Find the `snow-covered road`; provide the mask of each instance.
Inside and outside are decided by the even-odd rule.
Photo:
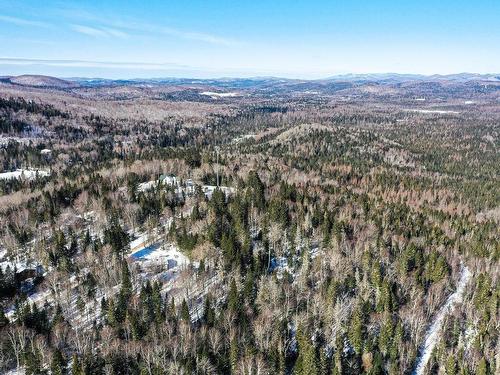
[[[423,375],[427,364],[431,356],[435,346],[438,342],[441,335],[442,328],[446,315],[451,312],[456,304],[462,302],[465,288],[470,279],[471,274],[468,268],[465,265],[462,269],[459,281],[455,292],[449,296],[444,306],[440,310],[436,316],[434,321],[426,333],[424,343],[417,358],[415,369],[413,373],[415,375]]]

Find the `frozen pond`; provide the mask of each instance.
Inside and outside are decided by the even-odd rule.
[[[149,257],[157,250],[159,249],[160,245],[158,244],[154,244],[149,246],[148,246],[132,254],[131,257],[135,260],[147,259]]]
[[[168,244],[161,245],[160,243],[156,243],[145,247],[131,254],[130,256],[133,260],[148,263],[153,263],[157,264],[160,263],[168,266],[169,270],[170,269],[178,267],[189,264],[189,259],[185,255],[181,253],[175,245],[166,243]]]

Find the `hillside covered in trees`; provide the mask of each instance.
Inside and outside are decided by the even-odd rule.
[[[500,85],[494,82],[412,81],[403,82],[339,81],[309,82],[283,81],[183,82],[75,84],[62,88],[35,88],[0,82],[0,373],[51,374],[336,374],[412,374],[418,367],[419,374],[499,374],[500,232]]]

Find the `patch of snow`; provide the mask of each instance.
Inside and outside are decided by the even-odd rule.
[[[145,247],[144,246],[144,244],[148,243],[149,239],[149,237],[147,233],[143,233],[145,234],[140,234],[137,238],[130,242],[130,249],[135,252],[135,248],[136,249],[141,246]]]
[[[189,264],[189,259],[185,255],[181,253],[177,247],[172,244],[168,244],[163,246],[157,243],[146,247],[135,252],[131,256],[132,260],[160,263],[167,264],[169,269]]]
[[[407,109],[407,111],[420,113],[427,114],[459,114],[459,112],[458,111],[440,110],[422,109]]]
[[[211,199],[212,196],[214,191],[216,190],[217,186],[209,185],[202,185],[202,190],[207,198]],[[234,193],[236,189],[229,187],[223,186],[219,186],[219,187],[226,196],[228,196]]]
[[[176,176],[172,176],[166,175],[168,176],[163,176],[159,179],[157,180],[153,180],[145,182],[139,184],[137,190],[140,192],[144,192],[150,190],[156,186],[161,184],[165,185],[174,186],[179,186],[179,181]]]
[[[24,368],[14,368],[16,369],[12,369],[6,372],[5,375],[24,375],[26,372]]]
[[[471,325],[468,326],[465,332],[465,348],[468,349],[471,347],[478,333],[478,328],[477,330],[476,326],[471,324]]]
[[[309,252],[311,259],[315,259],[320,253],[319,245],[317,243],[313,243],[315,244],[312,244],[309,250]]]
[[[147,181],[149,182],[140,183],[137,188],[137,191],[142,192],[148,191],[152,189],[153,187],[157,185],[157,181]]]
[[[206,91],[205,92],[201,92],[200,95],[209,96],[213,99],[223,98],[230,97],[235,97],[240,96],[240,94],[233,92],[222,93]]]
[[[16,171],[6,172],[0,173],[0,180],[21,179],[19,178],[31,180],[36,178],[39,177],[43,177],[50,176],[50,172],[48,171],[33,169],[17,169]]]
[[[4,273],[6,269],[10,267],[11,271],[12,270],[16,269],[17,272],[20,272],[28,268],[32,268],[32,263],[30,260],[24,259],[19,260],[15,261],[11,261],[5,258],[1,257],[2,261],[0,263],[0,268]]]

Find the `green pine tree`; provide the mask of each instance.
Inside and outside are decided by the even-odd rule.
[[[52,375],[62,375],[64,374],[66,369],[66,365],[65,360],[60,350],[56,349],[53,354],[50,366],[51,372]]]
[[[456,360],[453,354],[450,354],[447,359],[445,369],[446,375],[456,375],[457,371]]]
[[[364,335],[364,324],[363,313],[361,307],[357,307],[354,312],[352,317],[349,332],[349,340],[354,349],[357,354],[361,354],[362,350]]]
[[[237,374],[237,367],[239,355],[238,341],[237,340],[236,335],[234,335],[230,342],[230,357],[231,373],[233,374]]]
[[[186,322],[190,322],[191,321],[190,316],[188,305],[185,299],[183,299],[181,307],[181,319]]]
[[[238,315],[239,305],[239,295],[235,280],[234,281],[234,277],[231,281],[228,296],[228,309],[235,314]]]
[[[82,375],[84,374],[82,366],[78,356],[75,354],[72,355],[72,359],[71,374],[74,375]]]
[[[477,375],[489,375],[489,368],[488,363],[484,357],[479,361],[477,368]]]
[[[126,301],[131,296],[132,292],[132,284],[131,280],[130,273],[127,262],[124,260],[122,263],[122,269],[121,290],[121,294],[125,297]]]

